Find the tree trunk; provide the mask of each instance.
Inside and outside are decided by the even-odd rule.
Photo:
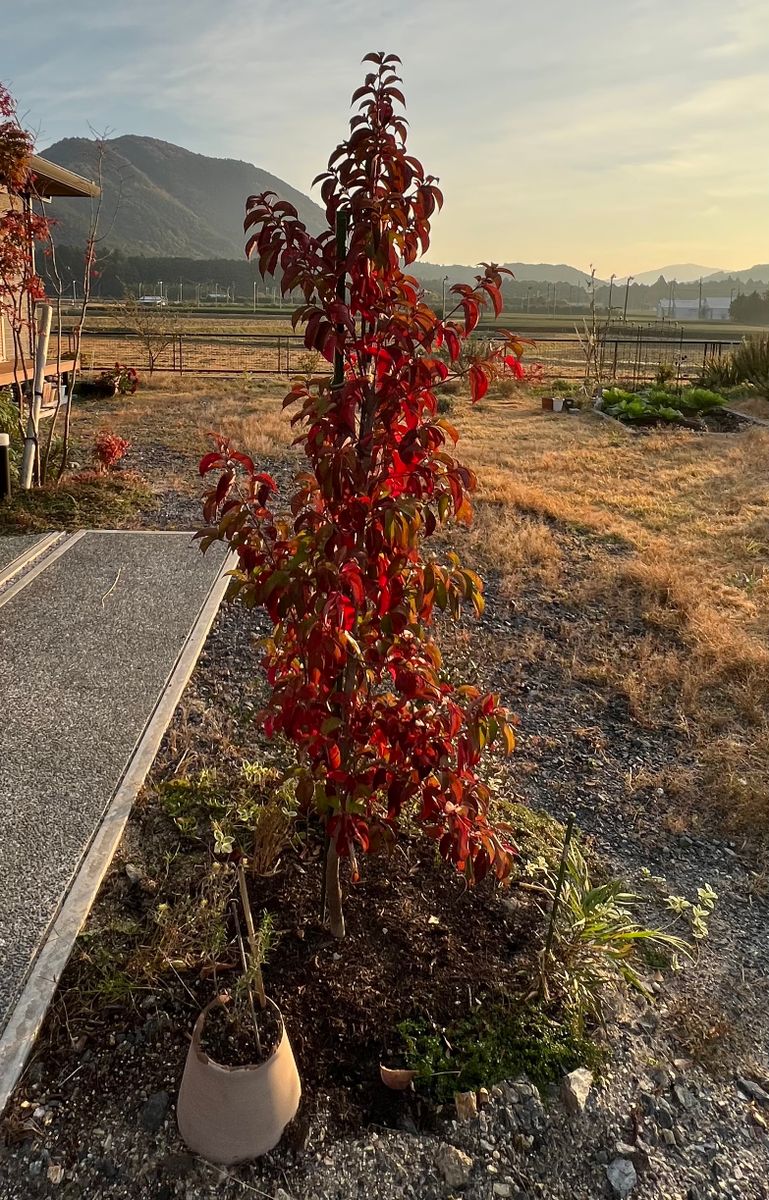
[[[334,841],[329,841],[325,865],[325,898],[326,922],[333,936],[340,939],[345,937],[345,926],[342,903],[342,895],[340,877],[340,862]]]

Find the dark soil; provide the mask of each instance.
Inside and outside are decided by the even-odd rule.
[[[269,1006],[262,1010],[255,999],[255,1009],[259,1041],[258,1045],[247,1002],[234,1009],[223,1006],[214,1006],[207,1015],[201,1038],[202,1048],[209,1057],[220,1065],[238,1067],[257,1065],[267,1060],[278,1046],[283,1027],[273,1009]]]
[[[730,411],[715,409],[711,412],[702,415],[702,423],[708,432],[725,433],[736,433],[743,432],[751,427],[752,423],[748,418]]]

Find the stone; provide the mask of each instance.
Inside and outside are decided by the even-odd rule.
[[[443,1142],[438,1148],[435,1157],[435,1165],[447,1185],[451,1188],[463,1188],[468,1184],[473,1166],[473,1159],[458,1148]]]
[[[144,1128],[150,1132],[157,1132],[162,1126],[166,1116],[170,1102],[170,1094],[166,1091],[160,1091],[149,1097],[141,1110],[140,1119]]]
[[[135,885],[143,880],[143,872],[139,867],[132,863],[126,863],[125,868],[125,873],[129,881],[133,885]]]
[[[454,1096],[457,1117],[459,1121],[467,1121],[477,1116],[477,1097],[474,1091],[457,1092]]]
[[[486,1107],[490,1102],[490,1095],[489,1090],[485,1087],[479,1087],[477,1095],[477,1099],[479,1107]]]
[[[677,1145],[675,1134],[672,1129],[663,1128],[661,1131],[662,1135],[662,1139],[667,1146],[672,1147],[676,1147]]]
[[[51,1162],[48,1167],[47,1173],[47,1177],[50,1183],[57,1185],[62,1182],[64,1175],[64,1169],[59,1163]]]
[[[676,1084],[673,1088],[673,1093],[680,1106],[686,1110],[692,1109],[696,1104],[696,1099],[692,1092],[687,1087],[682,1084]]]
[[[493,1194],[495,1197],[508,1198],[512,1196],[512,1190],[510,1185],[506,1183],[497,1181],[493,1186]]]
[[[573,1116],[579,1116],[584,1113],[589,1094],[593,1084],[593,1075],[588,1069],[580,1067],[576,1069],[563,1077],[560,1086],[560,1097],[568,1112]]]
[[[738,1076],[736,1081],[740,1090],[752,1100],[763,1105],[769,1106],[769,1094],[755,1082],[749,1079]]]
[[[620,1141],[615,1144],[615,1156],[629,1159],[633,1164],[639,1174],[644,1173],[650,1169],[651,1161],[649,1148],[640,1139],[634,1144],[627,1143]]]
[[[636,1170],[632,1162],[628,1158],[618,1157],[611,1162],[605,1169],[609,1183],[614,1193],[622,1198],[628,1196],[638,1182]]]
[[[674,1125],[673,1117],[668,1107],[658,1104],[655,1108],[655,1117],[658,1125],[664,1130],[672,1130]]]

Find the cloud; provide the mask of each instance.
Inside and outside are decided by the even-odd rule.
[[[390,0],[385,13],[353,0],[167,0],[69,0],[27,0],[4,15],[4,36],[14,48],[13,88],[48,142],[95,127],[154,135],[208,154],[248,159],[305,189],[345,130],[349,95],[361,76],[360,57],[371,48],[390,48],[403,55],[414,151],[442,178],[448,206],[436,226],[435,255],[448,259],[596,260],[600,273],[645,269],[633,256],[646,246],[656,267],[654,246],[675,246],[674,257],[728,262],[758,255],[767,213],[755,157],[769,134],[769,27],[764,0],[680,0],[673,6],[661,0],[540,0],[535,7],[494,0],[473,8],[463,0]]]

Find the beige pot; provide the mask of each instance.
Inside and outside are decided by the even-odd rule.
[[[278,1046],[264,1063],[240,1067],[224,1066],[211,1059],[202,1048],[201,1040],[207,1016],[212,1008],[222,1002],[216,999],[199,1016],[194,1028],[177,1102],[177,1120],[180,1133],[189,1148],[209,1161],[230,1165],[265,1154],[277,1144],[285,1128],[297,1111],[301,1095],[301,1085],[291,1045],[279,1010],[269,1001],[280,1022],[282,1033]]]

